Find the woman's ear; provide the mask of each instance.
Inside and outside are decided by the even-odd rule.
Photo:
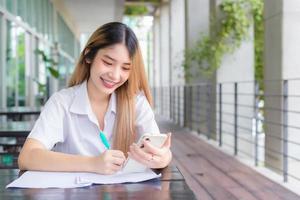
[[[91,60],[89,58],[85,58],[85,62],[89,64],[91,64]]]
[[[87,47],[84,51],[84,55],[86,56],[90,51],[89,47],[88,49]]]
[[[89,51],[90,53],[90,48],[89,50],[88,48],[84,50],[84,59],[86,63],[91,64],[91,60],[88,56]]]

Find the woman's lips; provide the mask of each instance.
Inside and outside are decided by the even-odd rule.
[[[103,85],[107,88],[109,88],[109,89],[114,87],[117,83],[103,79],[104,78],[100,78],[102,81]]]

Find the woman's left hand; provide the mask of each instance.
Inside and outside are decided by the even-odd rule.
[[[167,166],[170,162],[172,158],[172,154],[170,150],[171,142],[171,133],[168,133],[167,138],[165,142],[162,146],[161,148],[156,147],[152,145],[148,141],[144,140],[143,142],[144,146],[145,147],[141,148],[136,144],[135,143],[130,146],[130,152],[128,152],[128,155],[133,159],[149,167],[154,169],[163,168]]]

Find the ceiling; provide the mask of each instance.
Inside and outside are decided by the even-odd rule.
[[[68,14],[69,19],[75,28],[78,35],[83,35],[81,34],[89,35],[96,29],[103,24],[112,21],[121,21],[122,19],[124,3],[124,0],[58,0],[63,8]]]

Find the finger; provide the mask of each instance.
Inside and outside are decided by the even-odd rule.
[[[159,148],[153,145],[148,141],[144,140],[143,145],[144,143],[145,151],[146,151],[152,154],[159,155],[161,156],[165,154],[168,149],[170,148],[171,144],[171,133],[168,133],[167,136],[166,140],[163,145]]]
[[[130,158],[140,163],[144,164],[144,162],[143,158],[142,158],[134,152],[132,150],[131,152],[129,152],[128,156],[129,154]]]
[[[148,164],[148,160],[146,160],[135,152],[136,151],[131,151],[129,155],[130,155],[131,158],[142,164],[146,166],[148,166],[149,162]]]
[[[161,148],[159,148],[153,145],[148,141],[143,141],[144,147],[145,148],[143,148],[145,152],[152,154],[158,155],[162,155],[163,153],[161,150]]]
[[[122,165],[123,165],[123,164],[125,160],[126,159],[115,157],[113,157],[113,159],[112,163],[116,165],[120,165],[118,166]]]
[[[148,161],[148,166],[153,169],[157,168],[161,168],[161,160],[159,156],[156,156],[154,155],[151,160]]]
[[[130,151],[131,155],[139,162],[144,163],[146,163],[144,162],[150,159],[152,155],[144,152],[139,148],[137,146],[133,145],[132,145],[130,149]]]
[[[111,171],[115,172],[120,170],[121,168],[121,166],[113,164],[112,164],[110,168]]]
[[[133,151],[141,157],[146,160],[147,160],[152,157],[152,153],[148,153],[144,150],[143,150],[140,148],[135,144],[134,145],[133,143],[132,148],[131,150]]]

